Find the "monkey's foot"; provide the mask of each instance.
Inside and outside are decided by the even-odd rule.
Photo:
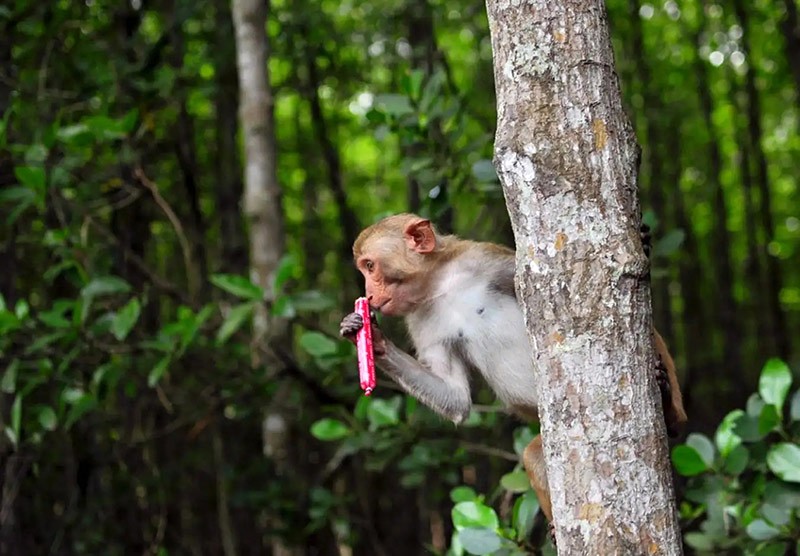
[[[643,222],[640,226],[640,237],[645,254],[649,259],[652,245],[652,239],[649,226]]]
[[[556,546],[556,541],[555,528],[553,524],[552,523],[548,523],[548,535],[554,547]]]
[[[353,341],[357,333],[363,326],[363,318],[357,313],[353,312],[344,317],[340,324],[340,335],[343,337]]]

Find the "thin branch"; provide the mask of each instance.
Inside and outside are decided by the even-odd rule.
[[[150,191],[155,201],[165,214],[169,220],[173,227],[180,243],[183,255],[190,295],[192,299],[198,290],[198,283],[194,268],[191,245],[186,235],[181,222],[177,215],[160,193],[157,185],[146,176],[141,166],[137,166],[134,170],[134,174],[142,185]]]

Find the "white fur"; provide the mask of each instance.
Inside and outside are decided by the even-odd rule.
[[[536,399],[532,354],[521,310],[515,299],[490,289],[491,271],[481,264],[483,258],[468,252],[444,266],[433,280],[437,285],[428,304],[406,317],[406,322],[420,361],[433,372],[452,383],[468,380],[462,364],[449,352],[445,358],[443,347],[461,337],[470,361],[480,372],[501,401],[508,405],[535,410]]]

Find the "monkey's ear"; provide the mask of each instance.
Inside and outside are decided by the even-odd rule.
[[[426,219],[420,219],[408,224],[404,231],[404,238],[408,247],[412,250],[418,253],[423,254],[431,253],[436,248],[436,235],[430,221]]]

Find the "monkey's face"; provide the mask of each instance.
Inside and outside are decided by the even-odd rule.
[[[356,266],[365,278],[366,295],[371,307],[387,315],[403,316],[412,312],[426,298],[426,278],[430,254],[436,246],[435,232],[429,221],[413,215],[401,215],[396,217],[391,217],[363,231],[354,245],[354,254]]]
[[[410,250],[400,238],[392,239],[382,238],[366,244],[356,259],[356,265],[364,277],[366,295],[372,308],[386,315],[395,316],[403,316],[413,311],[425,295],[424,290],[420,285],[419,261],[412,260],[421,256]]]

